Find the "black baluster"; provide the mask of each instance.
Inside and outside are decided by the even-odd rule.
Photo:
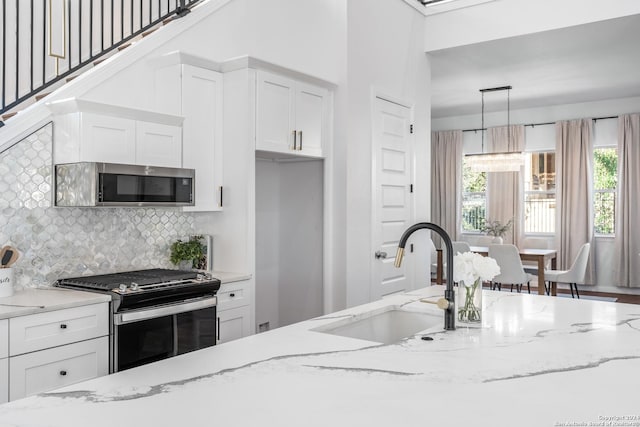
[[[93,5],[93,0],[90,0],[89,7],[89,16],[90,14],[89,23],[89,59],[90,61],[93,57]]]
[[[20,18],[19,20],[20,13],[19,4],[20,4],[19,0],[16,0],[16,49],[15,54],[16,52],[15,83],[15,101],[17,101],[19,97],[19,83],[20,79],[19,68],[20,70],[19,63],[19,39],[20,31],[19,24]]]
[[[33,92],[34,72],[34,68],[33,66],[34,58],[34,5],[33,0],[30,0],[30,24],[31,29],[30,40],[30,91]]]
[[[3,112],[6,104],[6,0],[3,0],[2,3],[2,108]]]

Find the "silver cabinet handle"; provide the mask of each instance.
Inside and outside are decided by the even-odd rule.
[[[376,251],[375,254],[375,258],[378,259],[386,259],[387,257],[387,253],[382,251]]]
[[[297,131],[295,130],[293,130],[293,150],[297,150]]]
[[[302,145],[303,137],[303,132],[301,131],[299,131],[299,146],[298,150],[302,151],[303,147]]]

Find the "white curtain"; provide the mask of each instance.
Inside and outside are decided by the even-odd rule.
[[[640,287],[640,172],[640,114],[631,114],[618,117],[618,193],[616,222],[615,259],[618,263],[618,285],[628,287]]]
[[[517,244],[520,233],[519,221],[521,209],[521,196],[522,192],[520,178],[521,172],[488,172],[487,177],[487,220],[496,221],[503,223],[513,220],[513,226],[510,232],[504,238],[504,243]],[[514,152],[523,151],[525,147],[523,125],[488,128],[488,147],[490,152]]]
[[[582,245],[592,240],[593,232],[592,174],[593,132],[593,119],[579,119],[581,120],[563,121],[556,123],[556,210],[556,233],[558,253],[558,269],[566,269],[571,266]],[[587,274],[587,282],[591,282],[592,272],[591,265]]]
[[[452,240],[458,240],[461,227],[461,193],[463,142],[461,129],[460,130],[432,132],[431,145],[431,222],[439,225],[449,234]],[[437,247],[440,239],[433,232]]]

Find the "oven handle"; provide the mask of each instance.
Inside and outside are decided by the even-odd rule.
[[[217,296],[203,299],[165,306],[160,307],[123,313],[114,314],[114,324],[118,326],[126,324],[150,319],[177,314],[215,306],[217,305]]]

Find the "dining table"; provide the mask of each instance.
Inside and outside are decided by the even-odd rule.
[[[537,279],[538,283],[538,295],[545,295],[545,284],[544,273],[546,261],[550,261],[552,270],[556,270],[557,254],[557,250],[553,249],[541,249],[523,248],[519,250],[520,259],[523,261],[533,261],[537,263],[538,269]],[[442,249],[438,249],[437,264],[436,283],[443,284],[443,262]],[[469,246],[472,252],[480,254],[484,256],[488,255],[488,246]],[[551,282],[550,287],[551,295],[557,296],[557,287],[555,282]]]

